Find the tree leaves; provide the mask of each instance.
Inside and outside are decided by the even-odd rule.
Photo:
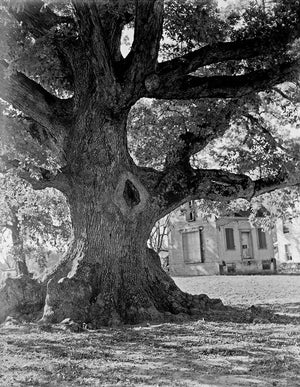
[[[197,102],[189,101],[166,102],[142,100],[132,109],[128,124],[128,137],[131,154],[140,165],[163,169],[167,160],[179,160],[179,152],[188,154],[194,167],[219,167],[253,176],[271,176],[281,170],[296,175],[298,170],[297,151],[299,145],[283,140],[284,135],[277,133],[276,126],[296,128],[299,124],[299,111],[286,101],[285,94],[297,100],[298,91],[279,86],[275,93],[266,93],[263,98],[252,95],[237,101],[226,101],[222,99],[202,99]],[[269,3],[267,8],[246,2],[235,3],[235,8],[219,9],[216,0],[165,1],[164,34],[160,52],[160,58],[168,59],[220,41],[226,42],[259,37],[264,38],[275,50],[250,59],[241,57],[237,59],[202,67],[191,74],[200,77],[218,75],[241,75],[296,58],[299,42],[295,41],[287,53],[286,43],[292,41],[298,35],[299,2],[283,0]],[[54,94],[64,98],[72,95],[74,74],[70,59],[76,57],[79,64],[82,53],[77,50],[79,42],[89,38],[79,34],[85,28],[80,17],[88,17],[84,10],[67,2],[59,3],[50,1],[46,3],[25,4],[15,3],[9,13],[5,7],[1,8],[2,31],[6,31],[5,47],[5,59],[9,60],[9,71],[19,70],[45,87]],[[25,131],[6,125],[4,154],[18,161],[20,166],[29,169],[31,174],[38,177],[40,166],[55,174],[63,165],[62,140],[55,144],[55,138],[42,127],[28,122],[26,116],[14,114],[20,124],[25,125]],[[106,17],[133,22],[134,6],[121,1],[102,4],[98,9],[103,11]],[[120,91],[124,86],[122,80],[134,52],[125,61],[120,58],[114,64]],[[183,137],[187,132],[194,141],[189,150],[184,149]],[[218,146],[216,140],[225,134],[224,141]],[[110,38],[104,22],[105,37]],[[93,20],[87,19],[86,28]],[[98,82],[91,76],[93,85]],[[278,40],[283,39],[278,49]],[[82,65],[76,71],[82,72]]]
[[[15,216],[19,226],[25,254],[28,260],[34,259],[38,260],[43,258],[38,252],[43,250],[44,254],[48,251],[54,250],[61,255],[66,250],[71,234],[70,216],[67,204],[63,195],[53,189],[46,189],[42,191],[35,191],[26,183],[12,173],[7,173],[4,175],[0,173],[0,211],[1,227],[2,231],[9,229]],[[11,250],[11,254],[14,254],[14,250]]]

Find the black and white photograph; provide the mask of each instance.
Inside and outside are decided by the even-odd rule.
[[[300,387],[300,0],[0,0],[0,387],[67,387],[88,386],[111,387]]]

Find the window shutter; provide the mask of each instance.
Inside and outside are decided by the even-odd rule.
[[[196,230],[198,231],[188,232],[184,232],[182,235],[182,244],[184,261],[187,263],[192,263],[203,262],[203,255],[201,245],[200,230]]]
[[[235,249],[234,240],[234,233],[232,228],[225,228],[226,245],[226,246],[228,250],[233,250]]]
[[[257,230],[258,234],[258,245],[259,249],[265,249],[267,248],[266,235],[262,228],[258,228]]]

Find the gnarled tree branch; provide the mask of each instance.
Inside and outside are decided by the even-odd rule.
[[[83,43],[81,49],[86,51],[86,54],[89,55],[93,70],[95,73],[95,80],[102,84],[104,90],[115,82],[114,70],[110,48],[108,44],[102,24],[101,15],[96,2],[94,1],[84,1],[82,2],[74,1],[73,4],[76,11],[76,15],[79,22],[80,36]]]
[[[276,49],[278,40],[275,35],[272,39],[263,39],[259,38],[242,40],[230,42],[220,42],[208,45],[180,57],[160,63],[157,67],[157,75],[161,77],[180,77],[191,73],[204,66],[231,60],[239,60],[252,58],[264,54],[264,55],[272,52]],[[282,36],[280,36],[280,45],[283,45]]]
[[[75,28],[75,20],[71,15],[67,16],[59,15],[52,10],[44,1],[38,0],[30,0],[15,4],[15,1],[11,0],[10,3],[9,12],[18,22],[22,24],[22,29],[25,28],[27,33],[29,33],[29,37],[33,36],[37,41],[50,38],[56,52],[57,58],[61,64],[61,68],[65,71],[65,75],[70,85],[73,85],[73,76],[70,70],[70,65],[68,55],[69,49],[68,38],[60,39],[60,28],[68,24],[68,27],[73,26],[72,28]]]
[[[296,104],[294,103],[298,103],[300,102],[300,98],[299,96],[295,97],[292,97],[290,96],[279,88],[280,87],[273,87],[273,90],[277,92],[279,94],[284,98],[291,102],[291,103]]]
[[[56,138],[53,138],[51,134],[47,129],[28,117],[22,116],[12,116],[4,114],[0,109],[0,126],[2,130],[0,138],[4,145],[15,147],[18,150],[19,143],[25,141],[29,153],[37,151],[36,146],[41,146],[40,152],[41,150],[46,148],[53,152],[53,155],[60,160],[61,165],[65,165],[65,160],[62,147],[63,144],[58,143]],[[29,145],[26,139],[26,131],[35,142]]]
[[[188,99],[211,98],[239,98],[245,95],[267,89],[275,85],[294,78],[295,74],[299,72],[299,62],[286,63],[269,69],[254,71],[244,75],[234,76],[221,76],[199,77],[194,76],[172,77],[167,78],[163,77],[157,78],[157,81],[153,88],[145,91],[144,97],[163,99]]]
[[[239,198],[243,198],[249,201],[253,197],[285,187],[300,184],[300,177],[292,181],[286,173],[280,172],[275,176],[253,180],[248,176],[243,174],[236,174],[224,170],[210,169],[194,169],[189,166],[180,165],[168,169],[162,173],[156,187],[157,193],[157,198],[161,211],[160,215],[161,217],[178,207],[189,200],[204,199],[227,202]]]
[[[65,193],[69,188],[69,184],[66,176],[63,172],[59,172],[55,174],[44,168],[40,167],[35,167],[35,174],[39,174],[38,178],[34,177],[32,173],[29,168],[23,165],[19,160],[15,159],[11,159],[6,155],[0,155],[0,162],[1,160],[0,171],[1,173],[5,173],[11,169],[14,169],[18,176],[23,179],[30,183],[34,190],[39,190],[50,187],[55,188]]]
[[[187,132],[180,135],[176,144],[172,147],[167,155],[165,164],[166,168],[172,165],[183,162],[183,163],[187,163],[192,155],[194,155],[202,150],[213,140],[223,135],[228,129],[230,124],[231,118],[238,108],[239,101],[232,99],[220,110],[214,120],[199,127],[198,132]]]
[[[112,62],[121,60],[120,45],[121,47],[121,38],[123,27],[134,19],[134,0],[103,1],[87,0],[79,2],[75,0],[72,1],[76,14],[77,19],[79,22],[79,26],[83,34],[83,36],[87,34],[93,33],[100,38],[101,45],[105,44],[105,49],[109,52]]]
[[[162,35],[163,15],[163,0],[136,0],[136,10],[134,34],[134,39],[131,50],[126,59],[127,70],[125,76],[129,87],[135,83],[136,90],[142,87],[147,75],[154,72],[157,62],[160,40]],[[147,79],[149,83],[151,80]]]
[[[28,0],[23,2],[22,1],[22,5],[14,6],[13,1],[11,1],[11,5],[9,9],[10,14],[13,15],[16,20],[24,25],[29,32],[35,37],[38,38],[43,36],[47,34],[52,28],[58,24],[63,23],[73,23],[73,18],[64,16],[60,16],[53,12],[43,1],[39,0]]]
[[[97,2],[96,5],[99,11],[101,19],[102,27],[105,37],[110,53],[113,62],[118,62],[122,60],[121,49],[121,41],[122,33],[124,26],[134,20],[135,9],[134,5],[135,1],[133,0],[118,0],[118,2],[113,2],[107,3]]]
[[[9,76],[6,72],[8,67],[5,61],[0,61],[0,78],[1,82],[0,97],[31,118],[50,132],[52,136],[58,140],[62,139],[66,134],[66,125],[72,115],[72,100],[62,100],[49,93],[41,86],[21,73],[19,72],[15,72]]]

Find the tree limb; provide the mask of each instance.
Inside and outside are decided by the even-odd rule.
[[[54,138],[60,139],[65,136],[66,126],[65,124],[70,120],[72,113],[72,100],[62,100],[49,93],[41,86],[18,71],[8,76],[7,71],[8,66],[5,61],[0,61],[0,78],[1,82],[0,97],[31,118],[49,131]]]
[[[242,40],[231,42],[220,42],[208,45],[180,57],[160,63],[157,67],[157,75],[160,77],[180,77],[191,73],[204,66],[231,60],[239,60],[251,58],[264,54],[265,55],[274,51],[278,41],[275,36],[270,39],[261,39],[259,38]],[[280,43],[282,46],[282,35],[281,37]]]
[[[127,70],[125,77],[129,85],[135,84],[140,87],[146,76],[154,71],[157,63],[158,54],[161,36],[162,36],[163,14],[163,0],[136,0],[136,11],[134,33],[134,38],[131,50],[126,59]]]
[[[113,62],[119,62],[123,58],[121,54],[121,41],[122,33],[124,26],[134,20],[135,8],[134,4],[136,0],[119,0],[116,2],[105,3],[97,2],[96,5],[99,10],[99,14],[101,18],[102,27],[105,37],[110,53]]]
[[[277,189],[294,186],[300,186],[300,177],[298,178],[293,178],[289,177],[287,173],[283,173],[279,172],[276,176],[271,176],[263,178],[253,181],[254,186],[253,190],[253,194],[252,197],[254,197],[267,193],[271,192]]]
[[[23,149],[25,143],[26,145],[26,150],[33,155],[38,151],[43,151],[47,148],[58,158],[61,165],[65,164],[64,154],[62,148],[62,144],[57,143],[57,139],[52,137],[51,134],[46,128],[40,125],[28,117],[20,116],[14,116],[6,115],[0,108],[0,127],[3,129],[0,137],[3,145],[7,146],[12,149],[14,149],[18,152],[19,148]],[[34,142],[28,142],[27,137],[25,132],[29,133]],[[36,147],[46,147],[42,149]]]
[[[294,103],[298,103],[300,102],[300,98],[299,97],[295,98],[292,97],[287,94],[278,87],[273,87],[274,92],[275,91],[279,94],[284,98],[291,102],[291,103],[296,104]]]
[[[8,9],[9,13],[13,16],[15,20],[22,24],[22,29],[25,29],[29,36],[33,36],[36,40],[41,39],[47,39],[49,36],[54,47],[62,69],[66,72],[66,78],[71,86],[73,83],[73,75],[71,71],[68,55],[65,54],[69,52],[69,39],[61,39],[59,36],[62,25],[75,26],[75,22],[72,16],[67,16],[59,15],[51,10],[50,6],[43,1],[39,0],[32,0],[24,1],[20,4],[14,0],[10,0],[10,6]]]
[[[29,168],[22,164],[19,160],[15,159],[11,159],[5,155],[0,155],[0,159],[2,163],[0,166],[0,173],[6,173],[9,169],[14,169],[18,176],[23,179],[30,183],[34,190],[39,190],[50,187],[58,189],[63,192],[65,192],[68,190],[69,186],[68,180],[63,172],[59,172],[55,174],[44,168],[40,167],[35,167],[35,173],[40,176],[35,178]]]
[[[95,80],[103,84],[105,80],[107,85],[103,85],[103,92],[107,88],[109,84],[115,83],[115,79],[110,48],[106,39],[102,24],[100,11],[96,2],[94,1],[84,1],[82,2],[74,1],[73,4],[79,24],[80,32],[80,39],[84,42],[81,49],[85,51],[88,56],[95,74]]]
[[[162,173],[159,181],[156,187],[157,193],[157,198],[161,209],[160,218],[189,200],[204,199],[219,201],[230,201],[239,198],[243,198],[249,201],[253,197],[282,188],[289,186],[300,185],[300,178],[291,180],[287,174],[280,172],[275,176],[253,180],[249,176],[242,174],[236,174],[224,170],[210,169],[193,169],[189,166],[184,166],[180,165],[169,169]]]
[[[243,113],[243,116],[249,120],[252,124],[256,126],[265,137],[270,145],[275,149],[280,149],[286,153],[289,151],[284,147],[277,141],[269,130],[264,126],[263,125],[258,118],[254,116],[250,113]]]
[[[299,62],[286,63],[264,70],[254,71],[244,75],[234,76],[221,76],[199,77],[194,76],[172,77],[167,78],[163,77],[157,77],[156,82],[153,88],[148,88],[145,92],[144,96],[149,98],[166,99],[188,99],[211,98],[239,98],[245,95],[267,89],[275,85],[294,78],[299,71]]]
[[[35,37],[37,38],[41,37],[45,35],[56,25],[62,23],[73,23],[74,21],[71,17],[61,16],[54,13],[43,1],[39,0],[28,0],[22,2],[22,5],[14,6],[12,0],[9,9],[10,14],[14,16],[17,21],[25,25],[27,30]]]
[[[169,167],[168,166],[182,162],[184,163],[189,161],[190,157],[204,149],[211,141],[223,135],[228,129],[232,117],[238,109],[239,101],[233,99],[226,103],[225,107],[221,108],[219,112],[215,112],[216,116],[213,121],[211,120],[208,125],[206,123],[199,127],[198,132],[188,132],[181,134],[176,142],[176,146],[172,147],[166,157],[165,167]]]

